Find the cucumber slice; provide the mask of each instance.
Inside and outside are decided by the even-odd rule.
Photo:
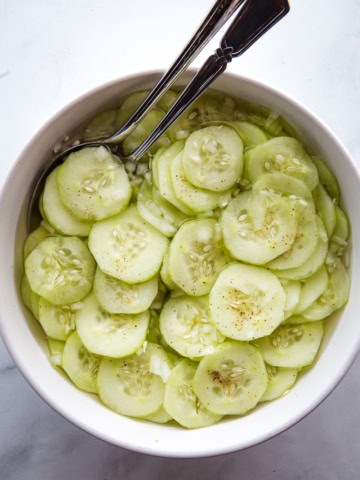
[[[210,293],[209,300],[210,315],[214,323],[223,335],[236,340],[249,341],[270,334],[284,319],[284,311],[286,303],[286,295],[279,281],[276,276],[264,268],[235,263],[226,267],[219,275]]]
[[[197,368],[197,363],[184,359],[172,370],[166,386],[164,401],[164,408],[179,424],[187,428],[199,428],[211,425],[217,422],[221,419],[222,415],[215,414],[206,409],[196,395],[193,388],[193,381]]]
[[[81,302],[69,305],[54,305],[50,303],[43,298],[40,298],[39,305],[39,321],[47,336],[56,340],[65,341],[75,329],[75,319],[77,311],[83,307]]]
[[[62,367],[75,385],[80,389],[92,393],[96,393],[96,379],[98,372],[100,362],[100,358],[97,357],[89,352],[83,344],[77,333],[75,331],[66,341],[62,356]]]
[[[250,344],[228,341],[218,346],[214,353],[206,356],[200,362],[194,378],[194,390],[199,399],[206,408],[214,413],[222,415],[241,415],[254,408],[264,394],[268,384],[268,378],[265,365],[259,350]]]
[[[279,196],[271,196],[259,194],[254,195],[249,192],[243,192],[231,201],[227,208],[222,212],[220,222],[223,232],[225,245],[233,257],[242,261],[255,264],[263,264],[277,257],[291,248],[295,240],[297,226],[291,203],[286,199]]]
[[[220,226],[214,219],[200,219],[196,220],[191,220],[185,223],[180,227],[171,243],[169,253],[169,271],[171,279],[185,292],[189,295],[198,296],[206,295],[213,286],[218,275],[229,259],[223,245]]]
[[[104,146],[84,148],[70,154],[58,170],[58,182],[61,199],[63,203],[73,214],[82,219],[91,221],[103,219],[116,214],[125,209],[131,198],[131,186],[126,172],[118,157],[110,153]]]
[[[82,236],[84,237],[88,236],[91,227],[91,223],[82,220],[78,218],[68,209],[64,206],[59,192],[58,181],[59,166],[47,177],[44,189],[43,200],[43,208],[46,217],[51,226],[59,232],[66,235]]]
[[[143,282],[153,277],[159,271],[164,255],[169,243],[168,239],[143,219],[139,215],[135,206],[130,206],[126,211],[112,218],[96,223],[91,229],[89,237],[89,247],[101,270],[105,273],[127,283],[136,283]]]
[[[92,287],[95,270],[95,263],[93,258],[85,244],[78,238],[74,237],[65,237],[58,236],[54,237],[49,237],[42,241],[31,253],[25,261],[25,271],[32,290],[47,300],[47,301],[56,305],[66,305],[77,302],[83,298],[88,294]]]
[[[315,206],[318,214],[323,221],[326,229],[327,234],[330,239],[334,231],[336,223],[336,215],[335,206],[332,200],[324,188],[320,183],[314,190],[313,194],[314,198]]]
[[[297,378],[298,373],[298,369],[277,367],[271,366],[269,365],[266,367],[269,378],[269,384],[265,392],[260,401],[271,401],[287,393],[289,389],[293,386]]]
[[[295,309],[299,301],[301,292],[301,285],[300,281],[296,281],[284,279],[280,279],[280,282],[284,290],[286,297],[285,310],[284,315],[285,313],[285,319],[289,317]]]
[[[168,90],[162,95],[157,104],[159,108],[160,108],[166,112],[170,109],[177,99],[179,95],[179,93],[173,90]]]
[[[137,284],[129,284],[105,274],[97,267],[94,279],[93,291],[101,307],[106,311],[110,313],[135,314],[146,311],[150,307],[158,292],[158,280],[156,276],[145,282]]]
[[[76,328],[79,336],[88,350],[94,354],[116,358],[128,356],[136,351],[144,343],[148,329],[150,317],[149,312],[145,312],[135,315],[115,314],[111,314],[103,310],[96,299],[95,294],[90,294],[83,302],[83,307],[76,313]]]
[[[172,420],[172,418],[166,411],[162,405],[157,411],[152,414],[151,414],[144,418],[145,420],[150,421],[156,423],[163,424],[167,423]]]
[[[21,297],[23,303],[30,311],[32,310],[31,297],[32,291],[28,280],[25,274],[24,274],[22,278],[20,289]]]
[[[23,251],[23,255],[24,259],[26,259],[32,251],[36,248],[38,244],[44,240],[46,238],[50,236],[54,236],[45,227],[41,226],[40,226],[28,235],[25,242]]]
[[[345,268],[340,260],[336,258],[335,268],[329,274],[329,283],[327,288],[324,292],[309,308],[302,312],[303,317],[308,321],[313,321],[320,320],[327,317],[337,310],[345,305],[348,299],[350,290],[350,280]]]
[[[316,220],[318,228],[318,240],[317,245],[314,251],[310,257],[303,262],[300,266],[293,268],[282,270],[276,271],[277,276],[284,279],[288,279],[299,280],[304,279],[309,277],[318,271],[325,262],[328,251],[328,241],[326,232],[325,227],[321,219],[317,216]]]
[[[258,145],[265,143],[268,139],[268,137],[262,129],[255,125],[249,122],[243,121],[236,121],[231,123],[233,127],[237,132],[240,136],[243,142],[245,149],[249,149]]]
[[[160,147],[156,152],[153,158],[149,160],[149,164],[151,172],[151,179],[155,188],[159,191],[159,177],[157,167],[158,158],[168,149],[165,147]]]
[[[307,278],[305,282],[302,286],[299,300],[297,305],[293,312],[295,314],[300,314],[307,309],[324,293],[328,286],[329,280],[329,276],[324,265],[318,271],[311,276]]]
[[[335,199],[337,203],[339,203],[340,195],[340,191],[339,186],[337,180],[335,176],[328,165],[323,161],[321,157],[317,156],[312,156],[311,158],[317,169],[320,182],[323,184],[326,190],[330,197]]]
[[[62,366],[62,357],[65,345],[65,342],[59,340],[51,339],[53,338],[48,338],[48,345],[50,356],[50,361],[53,366],[60,367]]]
[[[153,109],[143,118],[132,132],[123,140],[122,145],[122,150],[125,156],[130,155],[149,135],[157,126],[160,122],[164,115],[164,111],[159,109]],[[148,151],[150,154],[154,154],[158,148],[170,145],[170,139],[166,133],[161,135],[157,141],[152,145]]]
[[[232,128],[224,125],[206,127],[192,133],[186,141],[182,158],[182,164],[187,180],[193,185],[200,188],[218,192],[224,192],[232,188],[240,178],[243,170],[243,143],[238,133]]]
[[[137,200],[137,209],[142,218],[160,231],[160,232],[169,237],[173,236],[179,227],[188,217],[162,197],[156,188],[152,188],[148,182],[144,181],[138,193]]]
[[[195,358],[201,357],[213,352],[215,347],[224,340],[223,336],[212,323],[210,319],[208,307],[208,297],[198,297],[182,296],[182,297],[170,299],[165,304],[160,315],[160,330],[164,338],[168,345],[184,357]]]
[[[163,263],[160,271],[160,275],[161,279],[168,289],[174,291],[179,290],[178,286],[172,279],[169,272],[169,251],[167,251],[164,256],[163,261]]]
[[[165,392],[165,385],[161,377],[158,375],[150,372],[151,364],[156,357],[159,362],[169,365],[169,360],[164,350],[158,345],[152,344],[148,342],[145,352],[120,359],[110,359],[104,358],[101,362],[97,379],[98,394],[102,402],[111,409],[116,412],[125,415],[137,417],[145,417],[154,413],[162,406]]]
[[[345,250],[348,245],[348,239],[350,231],[349,222],[345,213],[339,207],[335,205],[336,223],[335,228],[332,235],[330,245],[330,251],[334,253],[334,254],[338,256],[342,256]]]
[[[118,109],[108,109],[108,110],[98,113],[89,123],[86,127],[84,133],[83,137],[84,141],[96,140],[100,138],[107,137],[111,135],[116,131],[119,126],[117,122]]]
[[[39,306],[41,297],[37,294],[35,292],[31,291],[30,297],[31,305],[31,310],[35,319],[39,321],[40,315],[39,310]]]
[[[293,324],[286,324],[282,325],[269,336],[257,340],[256,344],[260,349],[264,359],[268,364],[277,367],[300,368],[312,364],[320,346],[323,334],[323,326],[322,322],[316,322],[314,323],[308,323],[292,325]]]
[[[269,140],[247,151],[244,158],[245,164],[245,176],[253,183],[263,175],[269,173],[275,173],[279,172],[303,181],[311,191],[318,184],[319,180],[317,170],[315,166],[299,141],[291,137],[277,137]]]
[[[158,157],[154,157],[152,164],[153,172],[155,172],[154,176],[158,178],[158,185],[159,191],[163,198],[173,205],[179,210],[187,215],[193,215],[195,212],[177,198],[174,192],[171,175],[170,164],[171,166],[172,161],[183,149],[184,142],[180,141],[171,145],[163,154]]]
[[[148,89],[144,91],[140,91],[132,93],[125,98],[122,102],[120,107],[118,111],[116,121],[117,125],[122,126],[130,117],[145,99],[149,93]]]
[[[172,159],[170,167],[172,185],[176,196],[179,201],[196,212],[206,212],[213,209],[226,206],[229,202],[231,198],[231,194],[229,191],[225,192],[218,192],[202,189],[194,186],[187,180],[182,163],[183,154],[181,151],[176,157]]]
[[[261,105],[240,102],[239,106],[240,106],[242,115],[250,122],[261,127],[268,133],[272,136],[278,136],[283,135],[283,120],[281,116],[277,113],[272,111],[268,108]]]

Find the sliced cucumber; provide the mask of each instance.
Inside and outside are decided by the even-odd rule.
[[[137,314],[145,311],[150,307],[158,292],[158,280],[156,276],[145,282],[137,284],[129,284],[105,274],[97,267],[94,279],[94,284],[93,291],[101,307],[106,311],[110,313]]]
[[[254,408],[264,394],[268,384],[268,377],[263,359],[258,349],[251,345],[245,343],[228,341],[218,346],[214,353],[206,356],[200,362],[194,378],[194,391],[202,404],[211,412],[222,415],[241,415]]]
[[[86,141],[93,140],[105,137],[109,137],[111,135],[116,131],[119,126],[117,122],[118,109],[108,109],[108,110],[98,113],[89,123],[86,127],[84,133],[83,139]]]
[[[166,386],[164,401],[164,407],[168,414],[173,418],[181,425],[187,428],[199,428],[211,425],[217,422],[221,419],[221,415],[214,414],[207,410],[195,394],[193,387],[193,381],[197,368],[197,363],[184,359],[172,370]]]
[[[122,102],[117,114],[116,123],[121,127],[130,117],[145,99],[149,93],[148,89],[144,91],[139,91],[132,93],[125,98]]]
[[[316,166],[321,184],[323,184],[326,190],[330,197],[335,199],[337,203],[339,203],[340,193],[339,186],[336,178],[328,165],[323,161],[321,157],[317,156],[312,156],[311,158],[315,165]]]
[[[102,271],[107,274],[127,283],[136,283],[143,282],[153,277],[159,271],[164,255],[169,243],[168,239],[143,219],[139,215],[135,206],[130,206],[126,211],[112,218],[96,223],[91,229],[89,237],[89,247]]]
[[[192,215],[196,212],[178,199],[175,194],[172,182],[170,166],[173,159],[182,151],[184,144],[182,140],[171,145],[162,155],[154,157],[154,161],[152,163],[152,167],[155,177],[157,177],[159,191],[163,198],[173,205],[179,210],[187,215]]]
[[[291,368],[275,367],[268,365],[267,367],[267,371],[269,378],[269,384],[265,392],[260,401],[270,401],[275,399],[287,393],[289,389],[293,386],[297,378],[298,373],[298,369]]]
[[[275,173],[279,172],[303,181],[311,191],[319,182],[317,170],[315,166],[299,141],[291,137],[277,137],[269,140],[247,151],[245,155],[245,167],[246,177],[253,183],[263,175],[269,173]]]
[[[51,339],[53,338],[48,338],[48,344],[50,356],[50,362],[51,362],[53,366],[61,367],[62,365],[62,357],[65,346],[65,342],[59,340]]]
[[[282,325],[269,336],[257,340],[256,344],[260,349],[265,361],[270,365],[277,367],[300,368],[312,364],[320,346],[323,334],[323,326],[322,322],[317,322],[313,323],[308,323],[292,325],[287,323]]]
[[[70,305],[54,305],[50,303],[43,298],[40,298],[39,305],[39,321],[48,337],[64,342],[75,329],[75,319],[77,311],[82,308],[82,303],[78,302]]]
[[[27,236],[24,246],[23,255],[25,260],[29,255],[37,246],[37,245],[41,242],[46,238],[50,236],[53,236],[51,232],[41,225]]]
[[[224,192],[232,188],[240,178],[243,170],[243,143],[238,133],[232,128],[224,125],[206,127],[196,131],[190,135],[186,141],[184,151],[182,157],[182,164],[187,180],[193,185],[200,188],[218,192]]]
[[[85,244],[79,238],[73,237],[65,237],[57,236],[55,237],[49,237],[42,241],[31,253],[25,261],[25,271],[32,290],[47,300],[47,301],[56,305],[66,305],[77,302],[86,296],[92,287],[95,270],[95,263],[93,258]]]
[[[144,181],[138,193],[137,200],[137,209],[142,218],[159,230],[160,232],[169,237],[173,236],[181,224],[187,219],[186,215],[171,204],[160,195],[156,188],[152,188],[150,184],[146,181]]]
[[[233,339],[247,341],[268,335],[284,320],[284,311],[286,303],[286,295],[277,277],[269,271],[264,268],[235,263],[226,267],[219,275],[210,293],[209,300],[210,315],[214,323],[223,335]]]
[[[350,280],[345,268],[342,263],[341,260],[337,259],[335,264],[335,268],[329,274],[329,283],[326,289],[316,301],[309,308],[302,312],[303,317],[309,321],[313,321],[320,320],[327,317],[337,310],[345,305],[348,299],[350,290]]]
[[[225,266],[229,259],[223,245],[220,225],[213,219],[199,219],[189,221],[185,223],[180,227],[173,240],[170,246],[169,255],[169,271],[171,279],[185,292],[190,295],[199,296],[206,295],[212,287],[221,269]]]
[[[162,405],[157,411],[152,414],[151,414],[144,418],[145,420],[150,421],[156,423],[163,424],[167,423],[172,420],[172,418],[167,412]]]
[[[59,192],[58,181],[59,166],[47,177],[44,189],[43,204],[44,213],[48,221],[53,228],[59,232],[66,235],[82,236],[84,237],[88,236],[91,227],[91,223],[80,219],[69,210],[63,203]]]
[[[318,271],[311,276],[307,278],[302,286],[299,300],[293,312],[295,314],[299,314],[310,307],[325,291],[327,289],[329,281],[329,277],[325,266],[322,266]]]
[[[196,212],[205,212],[219,207],[223,207],[227,205],[231,198],[231,194],[229,191],[223,192],[218,192],[202,189],[193,185],[187,180],[182,164],[182,159],[183,155],[181,151],[176,157],[172,159],[170,167],[171,173],[171,180],[175,195],[179,201]]]
[[[76,386],[85,391],[92,393],[96,393],[96,380],[100,362],[100,358],[97,357],[89,352],[83,344],[76,332],[74,332],[66,341],[62,356],[62,367]]]
[[[271,196],[259,194],[255,195],[244,191],[231,201],[227,208],[222,212],[220,221],[224,237],[225,245],[233,257],[248,263],[263,264],[277,257],[291,248],[295,240],[297,226],[291,203],[286,199],[276,195]]]
[[[23,303],[30,311],[32,310],[31,297],[32,291],[28,280],[25,274],[24,274],[22,278],[20,289],[21,297]]]
[[[167,251],[164,256],[163,261],[163,263],[160,272],[161,279],[168,289],[171,290],[175,291],[180,289],[179,287],[172,279],[169,272],[169,251]]]
[[[148,343],[145,352],[120,359],[110,359],[104,358],[101,362],[97,379],[97,383],[98,393],[101,401],[111,409],[118,413],[130,416],[141,417],[145,417],[154,413],[162,406],[165,392],[165,385],[161,377],[157,374],[151,373],[150,368],[153,357],[157,358],[163,363],[170,364],[166,353],[159,345]]]
[[[289,280],[285,279],[280,279],[280,282],[285,292],[286,296],[285,313],[285,318],[288,318],[296,308],[300,298],[301,290],[301,285],[300,281]]]
[[[236,121],[232,123],[233,127],[237,131],[241,138],[246,149],[249,149],[258,145],[265,143],[268,139],[268,137],[262,129],[255,125],[249,122],[243,121]]]
[[[160,316],[160,330],[167,344],[181,355],[185,357],[194,358],[198,358],[213,352],[215,347],[224,340],[223,336],[211,322],[209,314],[207,297],[197,297],[183,296],[178,298],[174,298],[167,301],[162,310]]]
[[[337,206],[335,206],[336,222],[335,228],[332,235],[330,245],[330,249],[335,255],[339,256],[343,255],[345,250],[348,245],[348,239],[350,231],[349,222],[345,213]]]
[[[76,313],[76,328],[79,336],[86,347],[90,352],[99,355],[116,358],[128,356],[136,351],[145,341],[150,319],[149,312],[145,312],[137,315],[111,314],[103,310],[100,306],[94,294],[90,294],[83,302],[83,307]]]
[[[313,194],[316,208],[318,214],[323,221],[326,229],[327,234],[330,239],[334,231],[336,223],[336,215],[335,206],[332,200],[324,188],[320,183],[314,190]]]
[[[116,214],[125,209],[131,198],[131,186],[126,172],[119,158],[109,152],[105,147],[87,147],[70,154],[58,170],[58,182],[61,199],[65,206],[72,211],[74,215],[85,220],[99,220]]]
[[[157,167],[158,158],[168,149],[166,147],[162,147],[157,150],[157,151],[152,159],[150,159],[149,164],[152,176],[151,177],[154,186],[158,191],[159,189],[159,179]]]
[[[325,262],[328,251],[328,241],[326,232],[325,227],[321,219],[317,216],[316,220],[318,228],[318,240],[317,245],[314,251],[311,256],[304,261],[300,266],[294,268],[279,270],[275,273],[281,278],[285,279],[301,280],[309,277],[318,271]]]

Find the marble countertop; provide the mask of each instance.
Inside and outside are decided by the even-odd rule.
[[[20,374],[0,340],[0,480],[60,480],[67,479],[112,480],[123,478],[130,480],[153,479],[208,479],[347,480],[359,479],[360,468],[360,393],[359,358],[332,395],[308,417],[286,432],[263,444],[241,452],[207,459],[180,460],[156,458],[131,452],[106,444],[75,427],[50,408],[32,389]],[[60,0],[0,0],[0,121],[1,143],[0,186],[20,150],[48,117],[80,94],[106,81],[141,70],[165,68],[171,62],[212,4],[212,0],[184,0],[180,2],[160,0],[74,0],[70,3]],[[265,81],[296,98],[320,116],[341,139],[360,165],[360,137],[359,118],[360,96],[360,0],[293,0],[291,13],[243,56],[232,63],[227,70]],[[214,41],[196,62],[196,67],[216,45]]]

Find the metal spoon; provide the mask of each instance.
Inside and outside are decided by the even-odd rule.
[[[70,153],[84,147],[93,146],[118,146],[126,136],[130,134],[141,120],[156,103],[161,96],[176,80],[189,64],[242,3],[244,5],[221,40],[220,47],[206,61],[177,99],[158,125],[144,142],[128,157],[121,156],[122,160],[139,160],[153,144],[180,115],[207,89],[212,82],[224,72],[229,62],[234,58],[239,56],[284,16],[289,12],[290,8],[287,0],[218,0],[194,36],[174,63],[156,85],[145,100],[131,117],[119,130],[109,137],[82,143],[67,149],[55,156],[51,157],[38,177],[30,204],[28,216],[28,226],[30,231],[37,208],[37,203],[43,187],[43,181],[50,171],[57,165]]]

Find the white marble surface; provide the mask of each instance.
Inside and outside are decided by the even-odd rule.
[[[131,0],[74,0],[70,3],[60,0],[0,0],[0,122],[1,142],[0,185],[23,145],[50,115],[81,93],[118,76],[142,70],[166,67],[193,31],[212,4],[212,0]],[[48,407],[29,386],[15,367],[4,346],[0,342],[0,480],[40,480],[85,479],[89,480],[142,479],[206,479],[349,480],[358,479],[360,470],[360,394],[359,359],[334,393],[314,412],[299,424],[276,438],[249,450],[211,459],[179,460],[156,458],[126,451],[104,443],[73,426]],[[229,71],[248,75],[276,86],[303,102],[326,122],[342,140],[360,165],[360,137],[359,118],[360,96],[360,0],[293,0],[291,13],[248,52],[230,65]]]

